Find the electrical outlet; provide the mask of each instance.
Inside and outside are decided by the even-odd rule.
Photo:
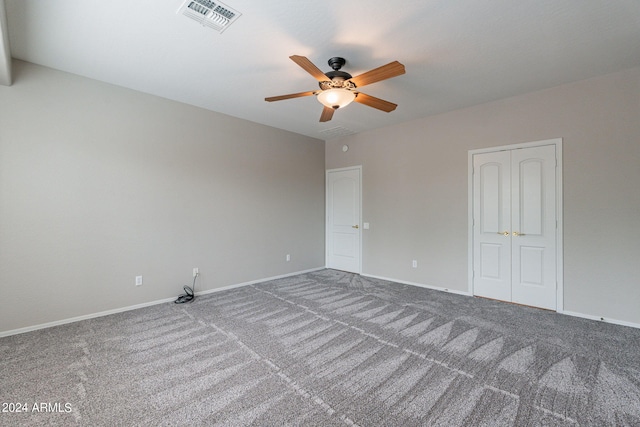
[[[412,263],[412,268],[417,268],[418,266],[417,260],[413,260]]]
[[[143,283],[143,276],[136,276],[135,279],[135,286],[141,286]]]
[[[196,266],[196,268],[193,268],[193,277],[197,277],[199,274],[199,270]]]
[[[287,254],[286,257],[286,261],[289,262],[290,262],[291,259],[290,254]]]

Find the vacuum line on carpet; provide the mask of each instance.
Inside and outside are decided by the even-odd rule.
[[[401,349],[404,352],[424,360],[442,367],[456,374],[464,376],[473,380],[474,375],[465,371],[453,367],[443,361],[430,357],[425,354],[417,352],[408,348],[402,347],[400,345],[384,340],[373,334],[369,333],[362,329],[339,320],[329,318],[313,310],[308,307],[282,297],[270,291],[251,285],[251,287],[258,291],[269,295],[288,304],[295,306],[314,316],[325,321],[331,321],[356,331],[363,335],[373,339],[383,345]],[[538,405],[533,405],[533,407],[540,410],[545,413],[554,417],[574,424],[578,424],[577,420],[571,418]],[[484,388],[506,395],[519,401],[519,396],[504,390],[488,385],[484,385]]]
[[[401,346],[397,344],[384,340],[373,334],[367,332],[362,329],[342,321],[327,318],[327,317],[320,314],[295,302],[288,300],[273,293],[256,287],[253,288],[259,291],[268,294],[277,299],[300,308],[322,320],[329,321],[346,326],[355,331],[363,335],[373,339],[385,346],[402,349],[401,350],[411,355],[416,356],[424,360],[438,365],[453,372],[470,378],[474,378],[473,374],[461,370],[453,367],[444,362]]]
[[[250,347],[246,345],[243,341],[234,334],[225,330],[214,323],[207,324],[212,327],[218,332],[226,336],[248,353],[255,359],[263,363],[279,377],[293,390],[298,394],[324,409],[328,415],[332,416],[336,414],[336,410],[323,400],[321,397],[311,393],[302,387],[294,380],[285,373],[279,366],[269,359],[262,356]],[[360,427],[352,420],[343,414],[337,416],[349,426]]]

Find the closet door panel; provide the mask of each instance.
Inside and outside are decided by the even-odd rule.
[[[501,300],[511,300],[511,252],[509,231],[511,227],[510,172],[510,156],[508,152],[497,152],[474,155],[474,295]]]
[[[511,150],[511,182],[512,248],[512,301],[517,303],[556,310],[556,246],[555,242],[556,212],[556,175],[555,145]]]

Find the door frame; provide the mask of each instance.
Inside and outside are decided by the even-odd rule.
[[[473,227],[474,223],[473,210],[474,205],[473,192],[473,156],[476,154],[542,146],[549,145],[554,145],[556,153],[556,219],[557,223],[556,230],[556,312],[562,313],[564,309],[563,262],[563,195],[562,186],[563,176],[562,167],[563,163],[562,158],[562,138],[551,139],[471,150],[468,151],[468,291],[470,295],[474,295],[473,284],[474,273],[473,268],[474,261],[473,256]]]
[[[358,190],[359,202],[359,218],[358,218],[360,229],[358,242],[359,248],[359,260],[357,268],[357,274],[362,274],[362,260],[363,258],[362,247],[362,183],[363,179],[362,174],[362,165],[353,166],[333,169],[327,169],[325,172],[325,268],[328,268],[329,248],[329,202],[328,204],[329,196],[329,173],[357,170],[359,177],[359,186]]]

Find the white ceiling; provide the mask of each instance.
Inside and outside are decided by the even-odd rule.
[[[394,2],[375,0],[339,1],[223,0],[243,15],[221,34],[176,13],[183,0],[5,0],[12,57],[325,140],[330,133],[358,132],[550,87],[640,65],[640,0],[409,0]],[[348,60],[343,70],[355,75],[397,59],[406,66],[406,74],[365,87],[362,92],[399,104],[396,110],[388,114],[357,103],[336,112],[331,122],[319,123],[322,106],[312,97],[266,103],[264,97],[318,89],[317,81],[287,57],[295,54],[306,56],[323,71],[331,71],[326,60],[339,55]]]

